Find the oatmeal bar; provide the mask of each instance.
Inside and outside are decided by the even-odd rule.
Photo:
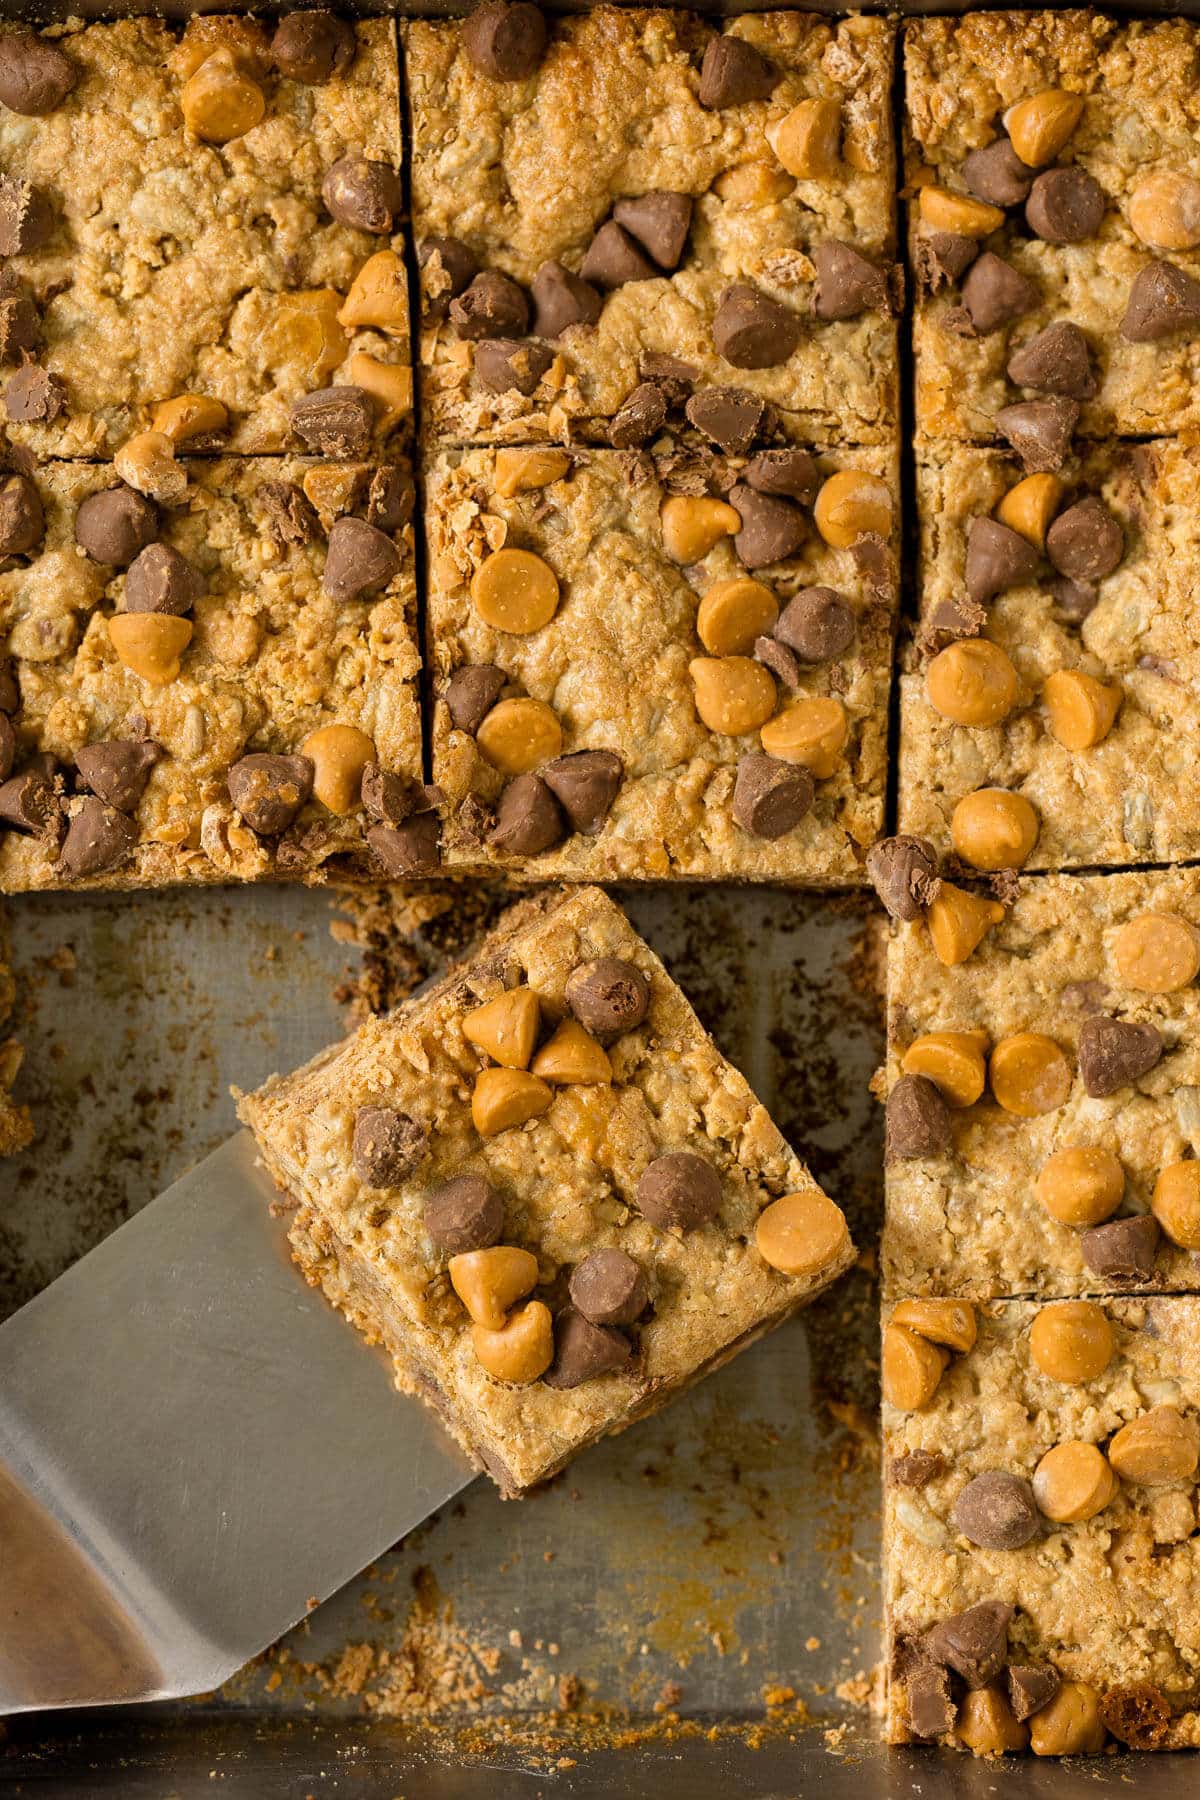
[[[888,1157],[883,1260],[885,1290],[892,1295],[1070,1295],[1122,1287],[1170,1290],[1200,1286],[1200,1182],[1190,1199],[1200,1136],[1200,870],[1028,878],[970,960],[948,968],[937,959],[922,921],[897,926],[889,951]]]
[[[970,1305],[928,1302],[897,1306],[884,1327],[885,1576],[890,1681],[888,1733],[892,1742],[935,1738],[984,1756],[1029,1748],[1041,1756],[1100,1751],[1110,1735],[1134,1749],[1200,1748],[1200,1539],[1196,1469],[1200,1460],[1200,1299],[1156,1296],[1139,1300],[990,1303],[974,1319]]]
[[[462,867],[486,859],[529,879],[744,878],[813,884],[861,882],[861,846],[880,828],[895,586],[891,539],[895,469],[892,453],[873,448],[831,452],[769,451],[745,461],[668,447],[660,454],[516,449],[443,452],[428,469],[427,520],[430,547],[429,662],[436,676],[432,769],[449,805],[445,861]],[[784,470],[789,492],[807,503],[754,488]]]
[[[476,23],[410,21],[403,28],[413,125],[414,230],[426,294],[420,353],[431,434],[450,442],[610,441],[611,422],[636,390],[682,360],[704,383],[738,382],[775,406],[788,435],[879,443],[891,438],[897,415],[893,168],[889,100],[893,29],[884,19],[827,20],[801,13],[754,13],[730,22],[723,35],[690,13],[603,6],[581,15],[547,20],[545,41],[525,44],[518,75],[497,80],[496,47]]]
[[[1078,408],[1078,427],[1086,436],[1180,432],[1200,422],[1200,30],[1192,20],[1121,21],[1082,11],[977,14],[915,21],[906,26],[907,181],[919,194],[912,207],[911,247],[918,278],[915,323],[917,433],[928,439],[985,440],[1007,435],[1005,409],[1038,396]]]
[[[921,518],[920,619],[917,651],[901,681],[900,826],[986,870],[1019,859],[1032,869],[1178,860],[1200,856],[1200,805],[1193,796],[1193,747],[1200,738],[1200,656],[1191,571],[1196,555],[1195,519],[1200,509],[1200,454],[1194,446],[1165,441],[1151,446],[1092,446],[1056,474],[1024,476],[1016,459],[985,449],[937,447],[918,466],[918,498]],[[975,832],[984,811],[996,804],[1024,819],[1015,848]]]
[[[511,911],[473,959],[428,993],[240,1103],[275,1180],[297,1206],[291,1237],[300,1266],[368,1337],[382,1340],[394,1359],[398,1385],[437,1406],[450,1430],[507,1495],[518,1495],[557,1471],[584,1446],[650,1412],[803,1305],[854,1258],[842,1213],[822,1194],[737,1072],[721,1056],[664,968],[602,892],[586,889],[527,900]]]
[[[111,457],[130,435],[149,427],[179,431],[160,410],[181,395],[200,395],[218,413],[193,427],[240,454],[296,449],[288,408],[308,392],[351,383],[370,391],[379,436],[411,412],[411,370],[402,238],[391,229],[401,205],[397,46],[391,21],[367,20],[348,27],[330,79],[271,44],[269,30],[250,20],[205,17],[179,33],[148,17],[87,25],[32,42],[57,46],[72,86],[37,116],[0,104],[0,388],[11,434],[42,456]],[[0,42],[14,59],[30,34],[13,29]]]
[[[32,1139],[33,1127],[28,1108],[13,1100],[11,1090],[21,1066],[23,1054],[21,1047],[15,1040],[0,1036],[0,1157],[12,1155],[26,1146]],[[7,946],[3,923],[0,918],[0,1034],[4,1033],[15,998],[15,986],[6,958]]]
[[[48,463],[32,473],[0,470],[0,523],[24,549],[0,561],[0,891],[82,885],[128,887],[357,871],[405,873],[404,843],[437,835],[423,787],[411,515],[413,485],[408,467],[284,459],[180,459],[175,504],[156,508],[100,464]]]

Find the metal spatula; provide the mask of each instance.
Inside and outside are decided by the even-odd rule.
[[[270,1214],[271,1183],[255,1165],[253,1140],[242,1132],[166,1191],[0,1328],[0,1713],[178,1697],[214,1688],[472,1479],[474,1472],[423,1404],[397,1394],[385,1359],[372,1352],[290,1265],[283,1225]]]

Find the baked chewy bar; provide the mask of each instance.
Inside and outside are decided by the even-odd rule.
[[[842,1213],[822,1194],[737,1072],[721,1056],[666,971],[602,892],[587,888],[528,900],[511,910],[471,962],[388,1018],[370,1020],[351,1040],[240,1102],[274,1179],[296,1207],[290,1238],[300,1266],[369,1338],[382,1340],[395,1361],[397,1384],[437,1407],[449,1429],[508,1496],[548,1478],[588,1443],[648,1413],[806,1303],[854,1259]]]

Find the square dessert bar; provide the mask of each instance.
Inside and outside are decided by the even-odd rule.
[[[884,1327],[884,1554],[889,1676],[888,1735],[892,1742],[933,1739],[986,1756],[1028,1748],[1041,1756],[1100,1751],[1111,1736],[1132,1749],[1200,1748],[1200,1299],[1175,1296],[1123,1300],[992,1303],[974,1315],[966,1303],[908,1302],[894,1308]]]
[[[579,16],[548,18],[545,37],[497,48],[478,23],[411,21],[402,27],[413,122],[413,210],[425,295],[420,357],[431,435],[450,442],[609,441],[612,421],[634,392],[669,360],[684,360],[705,383],[737,382],[775,405],[787,435],[883,443],[894,433],[897,411],[894,252],[894,163],[889,110],[894,28],[884,19],[827,20],[800,12],[750,13],[720,30],[688,13],[602,5]]]
[[[353,1038],[240,1102],[275,1181],[297,1206],[291,1237],[299,1266],[366,1335],[387,1345],[399,1385],[437,1407],[454,1436],[509,1496],[550,1477],[586,1445],[652,1411],[811,1299],[854,1259],[842,1213],[821,1192],[736,1070],[724,1060],[665,969],[603,893],[586,889],[527,900],[511,910],[472,960],[390,1017],[368,1021]]]
[[[423,789],[412,536],[412,479],[407,464],[341,464],[283,459],[180,459],[171,505],[154,506],[101,464],[57,463],[0,473],[0,509],[10,540],[28,547],[0,562],[0,891],[82,885],[129,887],[349,872],[406,873],[436,850],[436,824]]]
[[[1078,411],[1078,428],[1088,436],[1181,432],[1200,423],[1200,138],[1196,98],[1200,75],[1200,24],[1184,19],[1121,22],[1084,10],[984,13],[911,22],[905,29],[907,113],[906,176],[913,201],[911,246],[918,277],[914,324],[917,434],[933,439],[986,440],[1008,435],[1006,408],[1032,401]]]
[[[769,451],[747,460],[689,451],[667,441],[654,453],[533,449],[446,451],[432,460],[426,481],[430,582],[427,655],[438,687],[433,723],[433,771],[448,800],[444,860],[453,867],[488,860],[529,879],[741,878],[815,884],[861,882],[861,849],[881,827],[888,695],[896,596],[892,540],[896,463],[890,450]],[[751,487],[775,469],[805,504]]]
[[[886,1212],[882,1251],[885,1292],[890,1295],[1066,1296],[1118,1288],[1176,1290],[1200,1285],[1200,1073],[1200,870],[1027,878],[969,960],[948,968],[937,959],[922,921],[897,926],[889,951]]]
[[[15,999],[15,986],[7,960],[7,943],[3,922],[0,918],[0,1157],[15,1154],[32,1140],[33,1128],[28,1108],[13,1100],[12,1089],[22,1063],[23,1052],[17,1041],[4,1035]]]
[[[39,37],[14,28],[0,37],[0,59],[55,56],[62,78],[36,114],[0,104],[0,420],[39,456],[109,458],[131,435],[151,426],[177,438],[184,430],[242,454],[297,449],[288,409],[308,392],[351,383],[368,391],[355,442],[343,442],[342,455],[367,451],[374,410],[377,438],[412,411],[406,280],[394,220],[401,208],[398,61],[394,25],[384,19],[339,24],[323,70],[321,56],[246,18],[202,17],[179,33],[158,20],[128,18]],[[207,409],[187,425],[163,406],[189,394],[203,396]]]
[[[983,871],[1018,862],[1033,869],[1178,860],[1200,856],[1200,810],[1191,779],[1193,747],[1200,739],[1200,640],[1193,589],[1194,521],[1200,508],[1200,450],[1166,440],[1153,445],[1088,447],[1059,472],[1024,476],[1016,459],[988,449],[936,447],[917,466],[921,535],[918,644],[901,679],[900,829],[922,836]],[[1001,831],[993,816],[997,806],[1012,817]]]

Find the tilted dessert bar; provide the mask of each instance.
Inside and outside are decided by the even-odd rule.
[[[936,1740],[986,1756],[1030,1748],[1036,1755],[1095,1753],[1111,1740],[1143,1751],[1200,1747],[1200,1541],[1197,1472],[1200,1462],[1200,1299],[1158,1298],[995,1303],[979,1308],[946,1300],[903,1301],[886,1315],[883,1354],[886,1595],[889,1675],[888,1734],[892,1741]]]
[[[0,918],[0,1156],[12,1155],[27,1145],[33,1137],[33,1125],[28,1108],[13,1099],[12,1088],[20,1069],[23,1055],[21,1047],[17,1041],[4,1035],[15,997],[15,985],[7,961],[7,944],[3,920]]]
[[[290,1237],[300,1266],[363,1332],[387,1345],[401,1387],[422,1395],[506,1495],[519,1494],[551,1475],[587,1444],[653,1410],[803,1305],[854,1259],[844,1219],[790,1150],[739,1073],[723,1059],[664,968],[602,892],[584,889],[527,900],[509,913],[473,960],[389,1018],[370,1020],[353,1038],[240,1102],[270,1171],[296,1209]]]
[[[490,5],[461,22],[411,21],[402,28],[413,125],[413,207],[426,310],[420,329],[424,403],[431,437],[451,442],[610,441],[611,424],[635,393],[681,359],[705,385],[737,383],[776,407],[785,434],[800,439],[888,442],[897,418],[894,252],[894,168],[889,99],[893,30],[883,19],[825,20],[799,12],[747,14],[721,29],[686,12],[605,6],[544,22]]]

